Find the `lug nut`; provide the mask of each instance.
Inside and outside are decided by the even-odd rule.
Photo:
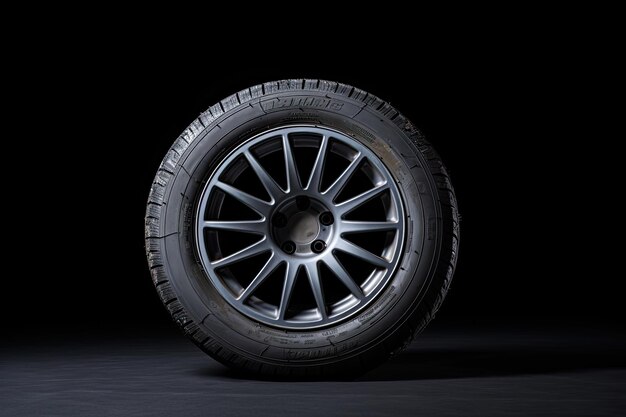
[[[288,254],[292,254],[295,252],[296,248],[295,244],[291,241],[287,241],[282,244],[282,250]]]
[[[312,251],[316,253],[320,253],[326,248],[326,244],[324,241],[320,240],[314,240],[316,241],[312,242],[311,247]]]
[[[324,212],[320,214],[319,219],[320,223],[323,225],[327,226],[331,225],[334,221],[334,219],[331,213],[329,212]]]
[[[272,222],[273,226],[279,228],[285,227],[287,223],[287,219],[285,215],[282,213],[278,213],[273,217]]]
[[[308,197],[304,196],[299,196],[296,198],[296,202],[297,208],[301,211],[303,211],[308,209],[310,205],[310,201]]]

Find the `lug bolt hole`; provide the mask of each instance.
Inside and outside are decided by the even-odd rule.
[[[334,219],[331,213],[329,212],[324,212],[320,214],[319,219],[320,223],[323,225],[328,226],[334,223]]]
[[[310,205],[310,201],[308,197],[304,196],[298,196],[296,199],[296,203],[297,207],[300,211],[304,211],[308,209]]]
[[[315,240],[317,241],[312,242],[311,247],[312,251],[316,253],[320,253],[326,248],[326,244],[324,241],[320,240]]]
[[[288,254],[292,254],[295,252],[296,248],[295,243],[291,241],[287,241],[282,244],[282,250]]]
[[[285,227],[287,223],[287,219],[285,215],[282,213],[278,213],[273,217],[272,222],[273,226],[279,228]]]

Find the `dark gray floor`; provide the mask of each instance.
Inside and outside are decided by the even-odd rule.
[[[7,346],[2,349],[0,360],[0,416],[246,416],[425,416],[429,415],[522,416],[623,416],[626,412],[626,339],[620,330],[576,329],[562,330],[529,328],[513,330],[437,329],[433,330],[429,330],[401,356],[357,381],[347,382],[274,382],[240,379],[207,357],[184,339],[175,335],[51,343],[45,346],[35,343]]]

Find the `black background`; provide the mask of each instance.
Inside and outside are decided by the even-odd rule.
[[[192,43],[132,32],[115,41],[104,36],[90,39],[88,48],[76,40],[76,32],[63,39],[43,40],[36,50],[26,51],[24,72],[7,81],[19,90],[15,107],[24,118],[17,133],[5,138],[11,166],[5,170],[7,205],[12,214],[5,218],[5,236],[10,245],[4,256],[19,272],[5,274],[5,329],[18,336],[32,332],[90,332],[131,330],[171,325],[151,283],[144,251],[143,216],[151,182],[161,160],[177,136],[201,112],[228,95],[257,83],[286,78],[322,78],[351,84],[388,100],[416,124],[440,153],[451,174],[462,216],[460,256],[454,283],[438,318],[443,322],[463,320],[586,320],[595,322],[618,321],[621,307],[616,275],[607,270],[612,261],[604,238],[612,204],[607,170],[608,138],[592,133],[597,128],[595,91],[599,83],[598,72],[591,72],[573,44],[558,37],[531,39],[525,35],[460,30],[450,37],[445,28],[423,37],[408,33],[389,36],[388,41],[356,49],[342,39],[305,37],[297,49],[280,42],[268,43],[251,31],[247,42],[214,41],[209,33]]]

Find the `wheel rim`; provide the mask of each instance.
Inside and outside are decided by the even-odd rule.
[[[402,252],[405,231],[404,210],[398,187],[383,162],[362,143],[337,131],[302,124],[271,130],[251,138],[233,151],[220,163],[204,186],[196,215],[195,234],[200,261],[209,279],[220,294],[231,306],[248,317],[271,326],[287,329],[311,328],[335,324],[362,311],[382,290],[393,276]]]

